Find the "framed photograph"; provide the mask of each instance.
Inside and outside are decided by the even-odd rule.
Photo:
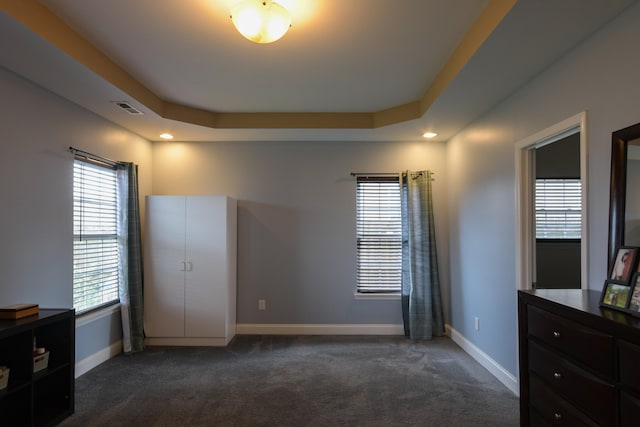
[[[616,281],[608,280],[605,283],[601,299],[601,306],[604,306],[621,310],[626,310],[631,296],[631,286],[615,282]]]
[[[615,282],[629,285],[630,283],[631,277],[635,271],[637,261],[638,247],[618,247],[611,270],[609,274],[609,281],[615,281]]]
[[[637,316],[640,316],[640,274],[636,273],[633,277],[632,284],[632,289],[628,309],[631,313]]]

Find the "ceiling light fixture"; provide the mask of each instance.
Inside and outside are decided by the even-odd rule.
[[[159,135],[161,139],[169,140],[174,138],[172,134],[168,133],[163,133]]]
[[[433,138],[437,136],[437,133],[431,132],[425,132],[423,135],[424,138]]]
[[[281,38],[288,30],[291,24],[291,18],[287,9],[277,2],[270,0],[243,0],[234,6],[231,11],[231,18],[237,30],[246,38],[251,41],[258,43],[271,43]]]

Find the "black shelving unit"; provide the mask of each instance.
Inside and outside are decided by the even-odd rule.
[[[0,364],[10,368],[8,387],[0,391],[0,425],[41,426],[53,426],[74,413],[75,319],[75,311],[68,309],[41,309],[39,314],[15,320],[0,320]],[[34,338],[38,347],[44,347],[50,354],[47,368],[38,372],[33,373],[33,350]]]

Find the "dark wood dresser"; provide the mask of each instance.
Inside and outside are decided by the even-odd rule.
[[[600,291],[564,290],[539,290],[535,291],[518,291],[520,398],[521,426],[640,426],[640,320],[624,313],[599,307]]]

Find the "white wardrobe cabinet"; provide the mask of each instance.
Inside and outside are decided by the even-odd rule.
[[[224,196],[146,196],[146,225],[144,255],[144,323],[147,345],[183,345],[212,346],[225,345],[235,336],[236,314],[236,251],[237,201]]]

